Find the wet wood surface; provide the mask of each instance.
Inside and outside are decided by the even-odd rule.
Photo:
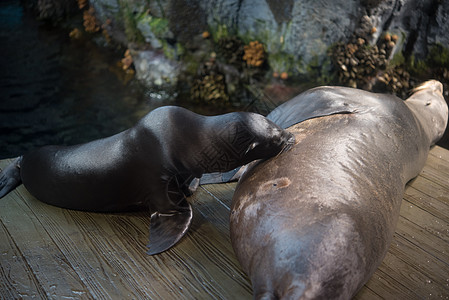
[[[235,183],[227,184],[202,186],[189,200],[194,206],[194,220],[190,231],[177,246],[157,256],[149,256],[145,254],[150,216],[147,212],[108,214],[82,212],[63,209],[44,204],[34,199],[22,185],[0,201],[0,299],[26,299],[30,298],[81,299],[252,299],[251,283],[240,267],[232,250],[229,235],[229,211]],[[408,184],[401,207],[401,214],[393,241],[383,262],[371,279],[357,295],[355,299],[449,299],[449,151],[439,147],[434,147],[421,174]],[[4,168],[11,160],[1,160],[0,168]]]

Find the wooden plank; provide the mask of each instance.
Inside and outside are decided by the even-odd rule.
[[[428,166],[426,166],[422,171],[420,175],[420,176],[429,180],[433,183],[437,184],[444,187],[449,180],[449,176],[445,175],[442,173],[440,173],[436,170],[435,169]]]
[[[44,204],[34,199],[22,188],[24,197],[31,198],[26,202],[15,200],[16,205],[22,205],[21,209],[32,211],[38,218],[39,226],[43,227],[42,231],[50,233],[56,249],[62,252],[59,254],[86,286],[77,289],[79,295],[97,298],[121,298],[125,297],[161,299],[172,298],[248,298],[252,295],[249,281],[240,269],[230,246],[228,222],[229,211],[216,213],[211,205],[215,200],[206,193],[196,195],[194,223],[190,232],[173,250],[154,257],[145,254],[149,223],[149,213],[99,214],[73,211],[61,209]],[[53,292],[55,296],[65,296],[57,286]],[[18,237],[21,233],[19,227],[13,236]],[[213,222],[207,221],[202,215],[208,215]],[[56,275],[59,271],[53,268],[52,273]],[[20,211],[16,206],[11,210]],[[51,257],[45,258],[51,262]],[[31,268],[35,267],[32,263]]]
[[[235,256],[230,242],[229,231],[229,211],[221,205],[217,205],[216,200],[206,192],[201,190],[195,195],[196,199],[193,201],[196,213],[197,210],[204,218],[203,229],[213,227],[214,231],[209,233],[205,232],[200,232],[192,225],[192,242],[196,244],[192,249],[197,249],[202,245],[209,250],[203,253],[208,257],[206,258],[193,257],[193,261],[200,262],[207,259],[211,265],[207,268],[213,269],[217,268],[220,270],[213,271],[214,275],[224,271],[227,275],[227,278],[219,279],[219,287],[225,289],[219,298],[227,299],[238,298],[251,298],[252,290],[249,280],[242,270]],[[232,285],[239,284],[239,293],[232,292]],[[191,251],[190,255],[197,254],[197,251]],[[180,246],[180,250],[186,248]]]
[[[408,186],[405,191],[404,199],[412,205],[416,206],[424,210],[442,220],[447,220],[449,213],[449,203],[446,203],[443,199],[443,197],[437,198],[432,197],[424,193],[429,191],[422,191],[418,190],[413,186]]]
[[[431,150],[430,149],[429,156],[434,156],[439,159],[445,162],[442,163],[449,163],[449,151],[446,149],[439,146],[434,146]]]
[[[235,271],[237,263],[229,263],[229,256],[233,254],[229,247],[226,255],[221,251],[217,251],[215,245],[223,244],[220,233],[209,223],[202,218],[200,213],[195,213],[195,219],[191,232],[180,244],[171,251],[152,257],[145,254],[149,222],[149,213],[136,216],[132,214],[96,214],[61,210],[67,219],[77,226],[70,227],[60,226],[51,230],[59,238],[57,243],[66,255],[80,277],[84,279],[92,295],[96,298],[101,296],[116,297],[123,297],[127,295],[137,298],[156,298],[163,299],[169,297],[201,298],[207,295],[214,297],[230,297],[234,295],[249,294],[248,287],[238,288],[242,285],[234,279],[240,274]],[[50,223],[56,219],[57,214],[53,213],[48,214],[42,211],[42,217],[47,227],[52,227]],[[73,245],[78,239],[83,245],[73,252]],[[233,274],[225,273],[230,268],[220,268],[224,265],[231,267]],[[63,238],[70,236],[72,241]],[[34,208],[37,212],[41,207]],[[73,238],[78,233],[79,237]],[[224,246],[217,249],[223,250]]]
[[[418,246],[414,240],[410,241],[403,237],[397,235],[394,242],[390,248],[389,252],[399,258],[406,264],[414,267],[422,276],[426,278],[424,282],[425,286],[430,288],[432,295],[441,298],[448,295],[445,293],[448,292],[446,284],[449,277],[449,265],[428,253]],[[422,289],[415,286],[415,292]]]
[[[5,229],[13,239],[13,243],[15,244],[22,254],[23,260],[27,263],[35,278],[32,281],[41,286],[47,296],[51,297],[55,296],[56,289],[60,297],[74,297],[78,291],[85,291],[86,287],[82,281],[76,274],[67,261],[63,254],[53,240],[40,223],[36,215],[24,205],[20,193],[21,187],[18,190],[11,193],[0,201],[0,217]],[[25,287],[23,291],[18,291],[19,294],[26,293],[28,289]],[[2,256],[1,264],[3,266],[6,262]]]
[[[112,297],[129,294],[139,297],[149,297],[150,295],[137,284],[135,278],[128,276],[132,273],[129,266],[135,263],[135,258],[131,253],[145,250],[144,243],[135,243],[135,238],[128,240],[122,240],[115,232],[115,228],[110,226],[119,216],[112,216],[72,211],[61,209],[51,212],[52,207],[44,205],[36,201],[33,211],[40,213],[40,220],[47,231],[52,235],[55,242],[76,274],[81,278],[86,286],[85,292],[95,298],[102,297]]]
[[[4,225],[0,220],[0,253],[1,257],[0,262],[0,299],[40,298],[45,298],[46,294],[40,285],[37,279],[34,275],[27,262]]]
[[[449,246],[447,242],[432,235],[426,234],[425,229],[420,226],[401,216],[399,219],[396,230],[396,234],[410,241],[414,241],[415,245],[431,255],[441,261],[443,266],[449,262]]]
[[[448,184],[443,179],[447,174],[449,163],[441,160],[441,156],[449,159],[448,151],[436,147],[432,150],[425,167],[418,178],[412,181],[406,189],[394,240],[382,264],[367,284],[369,287],[372,280],[381,272],[387,273],[394,280],[408,289],[391,298],[417,298],[441,298],[446,299],[449,295],[449,264],[448,219],[449,214],[448,203]],[[379,293],[378,287],[372,288],[375,292]],[[397,285],[390,290],[397,291]]]
[[[408,264],[393,254],[389,251],[386,256],[384,260],[377,270],[379,270],[393,278],[398,282],[407,289],[402,296],[405,299],[414,298],[419,297],[417,298],[421,299],[428,297],[433,291],[431,288],[425,285],[426,280],[428,280],[428,277],[422,274],[413,266]],[[390,293],[396,293],[397,291],[396,287],[392,287]]]
[[[437,201],[444,203],[445,205],[449,205],[449,185],[442,185],[434,182],[425,177],[420,175],[411,182],[409,186],[411,186],[426,195],[432,198]]]
[[[426,163],[425,167],[433,169],[436,173],[438,175],[434,177],[441,178],[445,178],[449,177],[449,162],[446,161],[442,159],[435,155],[429,155],[426,161]]]
[[[194,195],[189,199],[192,204],[195,208],[199,210],[203,217],[213,224],[229,239],[229,217],[230,211],[228,207],[222,203],[222,199],[218,198],[203,187],[200,187]],[[225,184],[220,187],[229,191],[229,187]]]
[[[371,299],[378,297],[380,299],[402,299],[417,300],[421,298],[394,278],[384,272],[380,269],[377,269],[376,271],[370,279],[365,285],[361,292],[367,289],[371,290],[374,295],[370,293],[364,294],[359,292],[355,298],[364,300]]]
[[[236,183],[220,185],[208,185],[200,188],[196,194],[188,200],[194,205],[194,219],[191,229],[185,238],[171,250],[153,257],[145,255],[149,223],[149,216],[147,212],[116,214],[98,214],[66,210],[46,205],[33,199],[22,186],[0,201],[0,297],[5,298],[37,297],[42,298],[56,297],[93,298],[140,298],[163,299],[170,298],[193,299],[250,299],[252,294],[250,282],[239,266],[232,249],[229,237],[229,210]],[[427,163],[420,176],[411,182],[405,193],[397,228],[394,240],[385,259],[373,276],[354,299],[417,299],[437,297],[443,299],[449,297],[449,230],[448,226],[449,188],[449,151],[436,146],[431,151]],[[9,161],[2,160],[0,167],[4,167]]]
[[[45,231],[51,236],[57,248],[61,251],[65,261],[73,270],[73,274],[77,274],[84,284],[85,288],[78,293],[85,293],[95,298],[103,295],[107,297],[111,297],[119,292],[120,285],[114,284],[120,274],[120,269],[121,265],[114,266],[114,260],[105,261],[103,258],[120,249],[117,245],[111,231],[107,226],[106,220],[99,215],[61,209],[41,203],[27,195],[28,200],[24,205],[29,206],[32,211],[39,216],[39,222],[43,226]],[[107,243],[93,243],[92,240],[101,240],[101,237],[108,237]],[[121,287],[124,291],[131,293],[125,287]]]
[[[437,158],[433,155],[429,155],[425,166],[421,172],[420,177],[427,179],[434,185],[441,185],[440,190],[443,189],[447,190],[448,188],[447,184],[449,181],[449,163]],[[449,204],[449,200],[447,194],[443,194],[437,195],[442,198],[440,200],[448,204]]]
[[[213,196],[216,200],[218,202],[225,207],[230,211],[230,209],[235,188],[237,184],[236,182],[231,182],[233,183],[221,184],[217,184],[201,186],[201,188]]]
[[[357,293],[353,299],[356,300],[379,300],[383,299],[383,298],[367,287],[365,286]]]
[[[439,238],[448,243],[449,243],[449,230],[447,222],[427,212],[419,207],[414,205],[406,200],[402,200],[400,215],[413,223],[418,224],[426,231],[422,232],[418,232],[415,234],[431,234],[438,238]]]

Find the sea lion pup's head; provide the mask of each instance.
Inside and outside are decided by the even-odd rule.
[[[244,154],[243,161],[245,164],[257,159],[263,159],[275,156],[291,148],[295,141],[295,138],[293,134],[283,129],[263,116],[255,113],[245,113],[240,116],[242,119],[243,123],[247,130],[247,140],[250,142]]]
[[[424,130],[428,136],[431,142],[431,145],[435,144],[443,135],[447,125],[448,119],[448,107],[443,95],[443,86],[439,81],[433,80],[429,80],[414,89],[412,95],[405,101],[420,122]]]

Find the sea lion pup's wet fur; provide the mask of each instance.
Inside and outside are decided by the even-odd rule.
[[[377,94],[355,89],[339,87],[322,87],[309,90],[280,106],[267,116],[282,127],[289,127],[289,131],[295,134],[296,143],[289,152],[258,164],[245,173],[238,183],[233,199],[230,224],[232,245],[240,263],[251,279],[255,299],[350,299],[368,280],[381,262],[387,251],[394,233],[406,183],[418,174],[424,165],[430,148],[443,134],[448,120],[448,107],[442,95],[442,84],[436,81],[428,81],[420,87],[405,101],[391,95]]]
[[[155,254],[165,250],[174,245],[186,232],[192,220],[192,209],[185,196],[188,191],[188,186],[194,177],[201,177],[202,173],[227,171],[256,159],[268,158],[277,154],[293,142],[293,136],[261,115],[244,112],[238,112],[208,117],[196,114],[186,109],[172,106],[165,106],[152,111],[139,121],[134,127],[113,136],[74,146],[46,146],[30,152],[17,159],[0,174],[0,196],[3,196],[22,182],[30,193],[38,199],[46,203],[65,208],[97,212],[120,211],[137,206],[147,206],[152,213],[150,231],[149,254]]]

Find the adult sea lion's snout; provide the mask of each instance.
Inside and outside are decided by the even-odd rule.
[[[423,128],[430,140],[432,145],[436,143],[444,135],[448,120],[448,107],[443,96],[443,85],[439,81],[433,80],[429,80],[420,85],[413,90],[413,93],[405,102],[409,108],[413,111],[421,123]]]

